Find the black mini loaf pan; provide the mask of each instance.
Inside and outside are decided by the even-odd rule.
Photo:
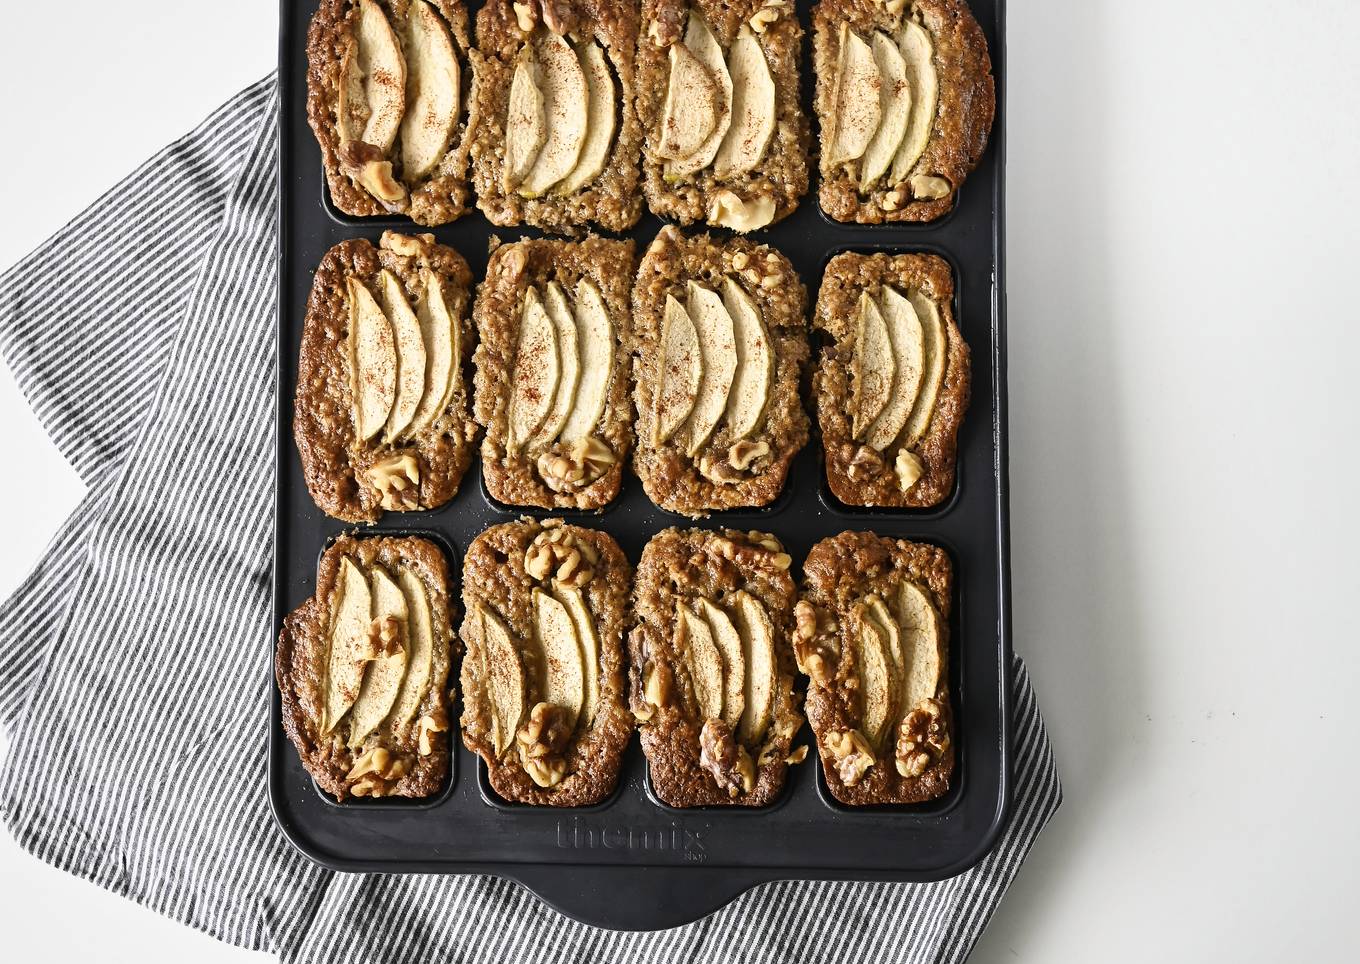
[[[779,801],[752,813],[729,807],[677,811],[658,802],[648,787],[645,759],[635,738],[626,753],[618,791],[601,806],[571,810],[517,806],[496,799],[475,756],[457,744],[449,785],[438,797],[412,805],[336,805],[319,794],[282,730],[277,692],[270,719],[269,788],[272,808],[284,835],[308,857],[329,868],[351,872],[489,873],[516,880],[577,921],[613,928],[652,929],[682,924],[715,910],[755,884],[787,878],[930,882],[963,872],[987,854],[1006,820],[1010,780],[1010,633],[1004,270],[1004,0],[973,0],[972,7],[988,38],[997,85],[998,115],[985,158],[963,187],[955,211],[932,225],[830,227],[817,205],[815,163],[811,189],[793,216],[752,236],[789,256],[814,302],[825,262],[839,250],[927,251],[944,256],[955,269],[957,319],[972,352],[973,396],[959,439],[959,477],[952,497],[934,510],[863,510],[841,506],[825,487],[817,433],[793,463],[784,494],[767,509],[718,513],[697,525],[771,530],[783,541],[798,566],[816,541],[851,528],[928,542],[944,547],[955,563],[950,672],[958,752],[953,787],[939,800],[911,807],[847,808],[827,792],[808,727],[794,742],[810,744],[808,761],[793,768]],[[306,31],[316,0],[283,0],[281,18],[279,355],[274,626],[313,592],[317,555],[334,536],[353,528],[323,515],[308,496],[291,432],[299,346],[312,275],[328,247],[352,237],[378,238],[384,228],[420,230],[403,219],[352,220],[334,215],[326,196],[320,153],[306,120]],[[452,502],[434,512],[388,516],[366,532],[430,534],[449,550],[465,548],[485,527],[525,514],[488,499],[475,463]],[[647,539],[666,527],[692,524],[652,505],[630,473],[616,502],[600,514],[572,519],[610,532],[635,564]],[[541,237],[537,230],[497,228],[476,212],[433,233],[466,256],[478,280],[486,268],[489,238]],[[810,2],[795,4],[807,34],[803,62],[804,107],[811,117]],[[644,249],[663,223],[646,213],[630,235]],[[450,554],[456,584],[462,559]]]

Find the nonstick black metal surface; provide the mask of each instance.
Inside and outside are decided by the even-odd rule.
[[[973,0],[972,7],[988,38],[997,82],[999,112],[987,153],[949,216],[929,226],[846,226],[821,216],[814,185],[793,216],[753,236],[787,254],[808,287],[810,309],[827,259],[841,249],[937,252],[955,268],[957,319],[972,352],[973,396],[960,436],[957,491],[942,507],[924,511],[855,509],[840,505],[824,484],[817,433],[795,461],[783,496],[769,509],[718,513],[698,525],[773,531],[799,564],[815,541],[850,528],[938,544],[955,563],[950,670],[958,752],[953,786],[945,797],[921,806],[851,809],[836,803],[827,790],[808,727],[794,741],[810,745],[808,761],[790,769],[786,790],[774,805],[752,812],[741,808],[671,809],[653,796],[637,739],[626,753],[618,791],[603,805],[570,811],[501,802],[490,789],[483,764],[456,739],[451,780],[443,792],[429,801],[336,803],[317,791],[282,730],[276,692],[270,722],[269,791],[274,814],[287,838],[312,859],[333,869],[356,872],[489,873],[518,881],[574,919],[609,928],[652,929],[694,921],[759,882],[798,878],[923,881],[957,875],[985,855],[1003,825],[1009,795],[1010,642],[1004,279],[1002,265],[1004,194],[1004,0]],[[291,427],[299,343],[312,275],[328,247],[351,237],[377,239],[385,228],[427,231],[402,218],[354,219],[336,213],[326,197],[320,153],[305,118],[305,35],[316,0],[282,0],[280,78],[280,279],[275,624],[313,592],[317,559],[329,540],[349,527],[320,513],[306,491]],[[525,513],[490,502],[475,461],[454,500],[432,513],[387,514],[372,532],[429,534],[448,549],[457,594],[462,551],[481,530]],[[667,526],[692,524],[651,504],[636,477],[628,474],[618,501],[600,514],[565,513],[612,534],[635,564],[647,539]],[[467,258],[478,280],[485,270],[490,234],[509,240],[542,234],[531,229],[495,228],[477,212],[433,232]],[[804,105],[811,112],[810,2],[798,0],[797,11],[807,34],[803,62]],[[642,251],[663,223],[647,213],[630,235]]]

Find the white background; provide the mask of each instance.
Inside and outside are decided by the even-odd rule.
[[[1360,7],[1351,0],[1143,0],[1012,0],[1009,48],[1009,279],[1015,634],[1041,698],[1066,785],[1066,804],[1040,842],[973,958],[974,962],[1354,960],[1359,896],[1357,630],[1360,319],[1356,306],[1360,157],[1356,55]],[[0,265],[17,260],[137,164],[275,62],[274,0],[233,0],[232,4],[65,0],[54,30],[51,3],[8,3],[1,39],[7,118],[0,130]],[[35,862],[0,833],[0,910],[9,950],[40,949],[45,960],[244,961],[248,956]],[[82,492],[75,476],[46,440],[6,372],[0,371],[0,422],[9,441],[9,470],[0,473],[0,503],[11,506],[0,559],[0,596],[16,584]]]

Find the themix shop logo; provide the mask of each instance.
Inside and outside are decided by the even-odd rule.
[[[709,829],[707,824],[698,827],[683,825],[675,821],[661,826],[638,826],[596,823],[574,817],[569,820],[559,820],[556,825],[556,846],[561,849],[574,850],[625,850],[672,854],[688,862],[703,862],[708,858],[705,836]]]

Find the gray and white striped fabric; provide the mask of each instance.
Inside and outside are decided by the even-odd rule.
[[[789,882],[761,886],[705,920],[668,931],[639,934],[607,932],[563,919],[516,885],[490,877],[343,875],[320,869],[293,851],[273,825],[266,798],[266,732],[271,681],[270,583],[275,349],[277,94],[272,76],[237,95],[188,136],[166,148],[0,279],[0,350],[39,417],[91,491],[0,614],[0,722],[12,740],[0,777],[0,816],[19,844],[44,860],[235,945],[272,952],[287,961],[869,961],[958,961],[965,958],[1062,796],[1051,751],[1023,665],[1015,666],[1016,798],[1011,823],[995,852],[970,873],[932,886]]]

